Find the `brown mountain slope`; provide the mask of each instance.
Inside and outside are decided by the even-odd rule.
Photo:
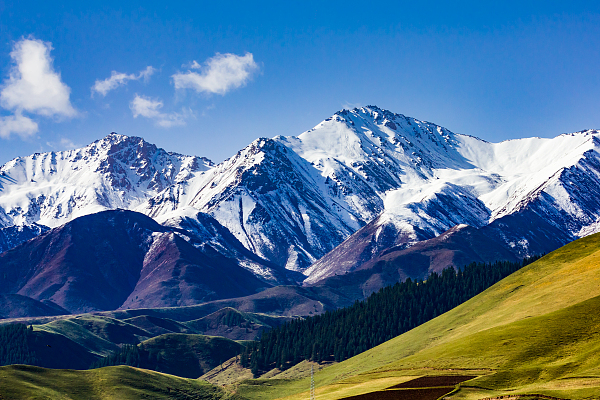
[[[217,299],[250,295],[270,286],[239,266],[235,260],[223,256],[209,246],[199,249],[191,245],[179,236],[176,229],[161,226],[149,217],[131,211],[114,210],[81,217],[12,249],[0,255],[0,294],[18,294],[38,301],[49,300],[72,313],[117,309],[123,307],[190,305]],[[0,315],[6,314],[0,304]]]

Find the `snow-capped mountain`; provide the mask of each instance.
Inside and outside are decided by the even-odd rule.
[[[550,224],[544,232],[557,229],[561,242],[597,231],[600,227],[600,133],[594,130],[562,135],[551,139],[532,138],[491,143],[469,136],[454,133],[437,125],[369,106],[339,112],[299,136],[258,139],[229,159],[215,166],[205,159],[168,153],[140,139],[113,134],[82,149],[65,152],[40,154],[13,160],[0,168],[0,223],[2,227],[35,223],[55,227],[77,216],[105,209],[124,208],[142,212],[164,225],[193,230],[219,251],[227,252],[228,246],[220,246],[210,232],[230,232],[246,249],[259,257],[255,264],[246,254],[246,268],[265,278],[279,274],[276,267],[265,272],[261,257],[274,265],[307,274],[309,283],[357,268],[391,246],[408,247],[417,242],[435,237],[459,224],[482,228],[492,224],[499,229],[507,217],[534,216]],[[500,237],[520,256],[536,252],[531,241],[517,228]],[[203,221],[208,214],[226,229],[222,230]]]
[[[81,149],[58,152],[37,153],[30,156],[16,158],[0,167],[0,227],[37,223],[50,227],[56,227],[77,217],[104,210],[119,208],[128,209],[136,206],[170,186],[184,181],[196,173],[209,169],[213,164],[205,158],[185,156],[164,151],[138,137],[129,137],[113,133]]]
[[[454,150],[455,139],[451,132],[439,126],[388,112],[372,107],[340,112],[297,137],[276,137],[272,139],[258,139],[230,159],[201,175],[167,189],[136,209],[160,221],[190,206],[211,215],[230,230],[246,247],[264,258],[293,270],[302,271],[340,243],[352,233],[378,216],[384,209],[384,200],[388,192],[401,187],[405,179],[416,179],[427,176],[434,167],[468,168],[468,164]]]
[[[351,272],[392,246],[407,247],[419,241],[435,237],[454,226],[464,224],[479,228],[487,226],[497,231],[496,236],[519,257],[550,251],[570,240],[598,231],[600,214],[600,131],[590,130],[569,134],[564,134],[551,139],[533,138],[506,141],[501,143],[489,143],[470,136],[454,134],[447,153],[456,161],[455,166],[435,166],[420,169],[421,174],[404,174],[403,184],[384,195],[384,211],[374,220],[304,272],[310,277],[304,283],[312,284],[328,277]],[[510,216],[526,219],[539,218],[546,226],[540,226],[546,237],[551,230],[555,233],[553,240],[541,241],[535,227],[523,229],[523,222]]]

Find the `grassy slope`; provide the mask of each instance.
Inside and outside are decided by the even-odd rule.
[[[503,371],[488,377],[480,378],[480,384],[494,391],[460,391],[456,396],[479,398],[513,389],[547,392],[560,384],[554,379],[574,374],[592,378],[569,379],[570,388],[565,393],[574,398],[583,398],[593,392],[596,396],[600,395],[600,382],[595,383],[600,371],[581,364],[586,358],[585,352],[600,346],[600,337],[594,333],[596,321],[588,318],[587,314],[598,313],[596,296],[600,296],[600,233],[576,241],[552,253],[503,280],[481,294],[447,313],[377,347],[348,360],[325,369],[316,375],[317,394],[330,392],[320,398],[341,398],[341,394],[330,390],[332,385],[362,384],[392,377],[402,380],[406,375],[432,374],[432,370],[419,370],[419,368],[457,368],[470,369],[491,368]],[[284,397],[308,389],[309,383],[307,378],[303,380],[269,382],[261,391],[260,382],[248,382],[239,386],[238,393],[250,398],[265,399]],[[511,373],[521,362],[532,363],[529,371]],[[598,365],[598,358],[590,359],[591,365]],[[551,337],[555,346],[547,346]],[[575,389],[586,386],[592,385],[591,389]],[[516,381],[507,382],[502,376]]]
[[[201,335],[181,334],[165,334],[142,342],[139,346],[152,353],[155,358],[158,354],[160,358],[157,368],[161,371],[184,377],[197,378],[224,362],[241,353],[243,348],[241,344],[226,338]]]
[[[77,322],[73,319],[67,319],[63,320],[58,320],[42,325],[35,325],[33,329],[62,335],[67,338],[81,345],[91,353],[101,356],[106,356],[119,349],[117,345],[95,334]]]
[[[117,399],[121,400],[146,398],[151,399],[218,399],[228,397],[224,391],[214,386],[195,380],[180,378],[168,375],[124,366],[110,367],[88,371],[54,370],[28,366],[9,366],[0,368],[0,399],[41,399],[64,400],[69,399],[78,400]]]

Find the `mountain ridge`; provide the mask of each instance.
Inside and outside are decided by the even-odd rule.
[[[432,239],[460,224],[480,229],[493,224],[497,232],[511,220],[506,232],[495,235],[514,256],[522,257],[554,250],[523,234],[521,216],[532,216],[550,223],[542,235],[558,234],[554,246],[600,230],[600,132],[592,130],[560,135],[550,139],[530,138],[491,143],[471,136],[454,133],[443,127],[372,106],[340,111],[299,136],[257,139],[234,156],[216,165],[204,158],[169,153],[138,138],[112,134],[81,149],[64,152],[38,154],[13,160],[0,167],[0,223],[5,229],[19,224],[55,227],[78,216],[106,209],[123,208],[142,212],[164,225],[184,230],[204,223],[202,215],[208,215],[221,225],[210,229],[223,237],[232,235],[246,250],[213,244],[225,256],[243,259],[247,269],[259,277],[275,283],[290,279],[311,284],[334,275],[348,272],[347,264],[360,268],[391,247],[409,248],[422,240]],[[351,253],[344,250],[344,242],[354,240]],[[357,248],[364,249],[357,259]]]

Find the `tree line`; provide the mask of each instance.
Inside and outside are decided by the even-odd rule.
[[[251,368],[255,377],[273,368],[286,369],[304,360],[319,362],[328,361],[343,361],[378,345],[418,326],[446,312],[468,300],[514,272],[542,257],[534,256],[519,262],[500,261],[492,263],[473,263],[457,270],[451,267],[445,269],[439,274],[434,272],[428,276],[426,280],[408,280],[381,289],[364,300],[355,302],[352,306],[331,311],[315,316],[294,320],[263,333],[258,341],[249,343],[240,358],[242,366]]]
[[[33,326],[28,327],[23,324],[18,323],[16,324],[10,324],[0,325],[0,366],[15,364],[19,364],[36,365],[37,360],[34,351],[30,348],[30,343],[33,333]]]
[[[151,354],[135,345],[124,345],[122,348],[114,352],[110,355],[102,358],[93,363],[90,367],[91,369],[118,365],[125,365],[142,368],[156,370],[157,365],[160,360],[158,355],[156,355],[154,360]]]

